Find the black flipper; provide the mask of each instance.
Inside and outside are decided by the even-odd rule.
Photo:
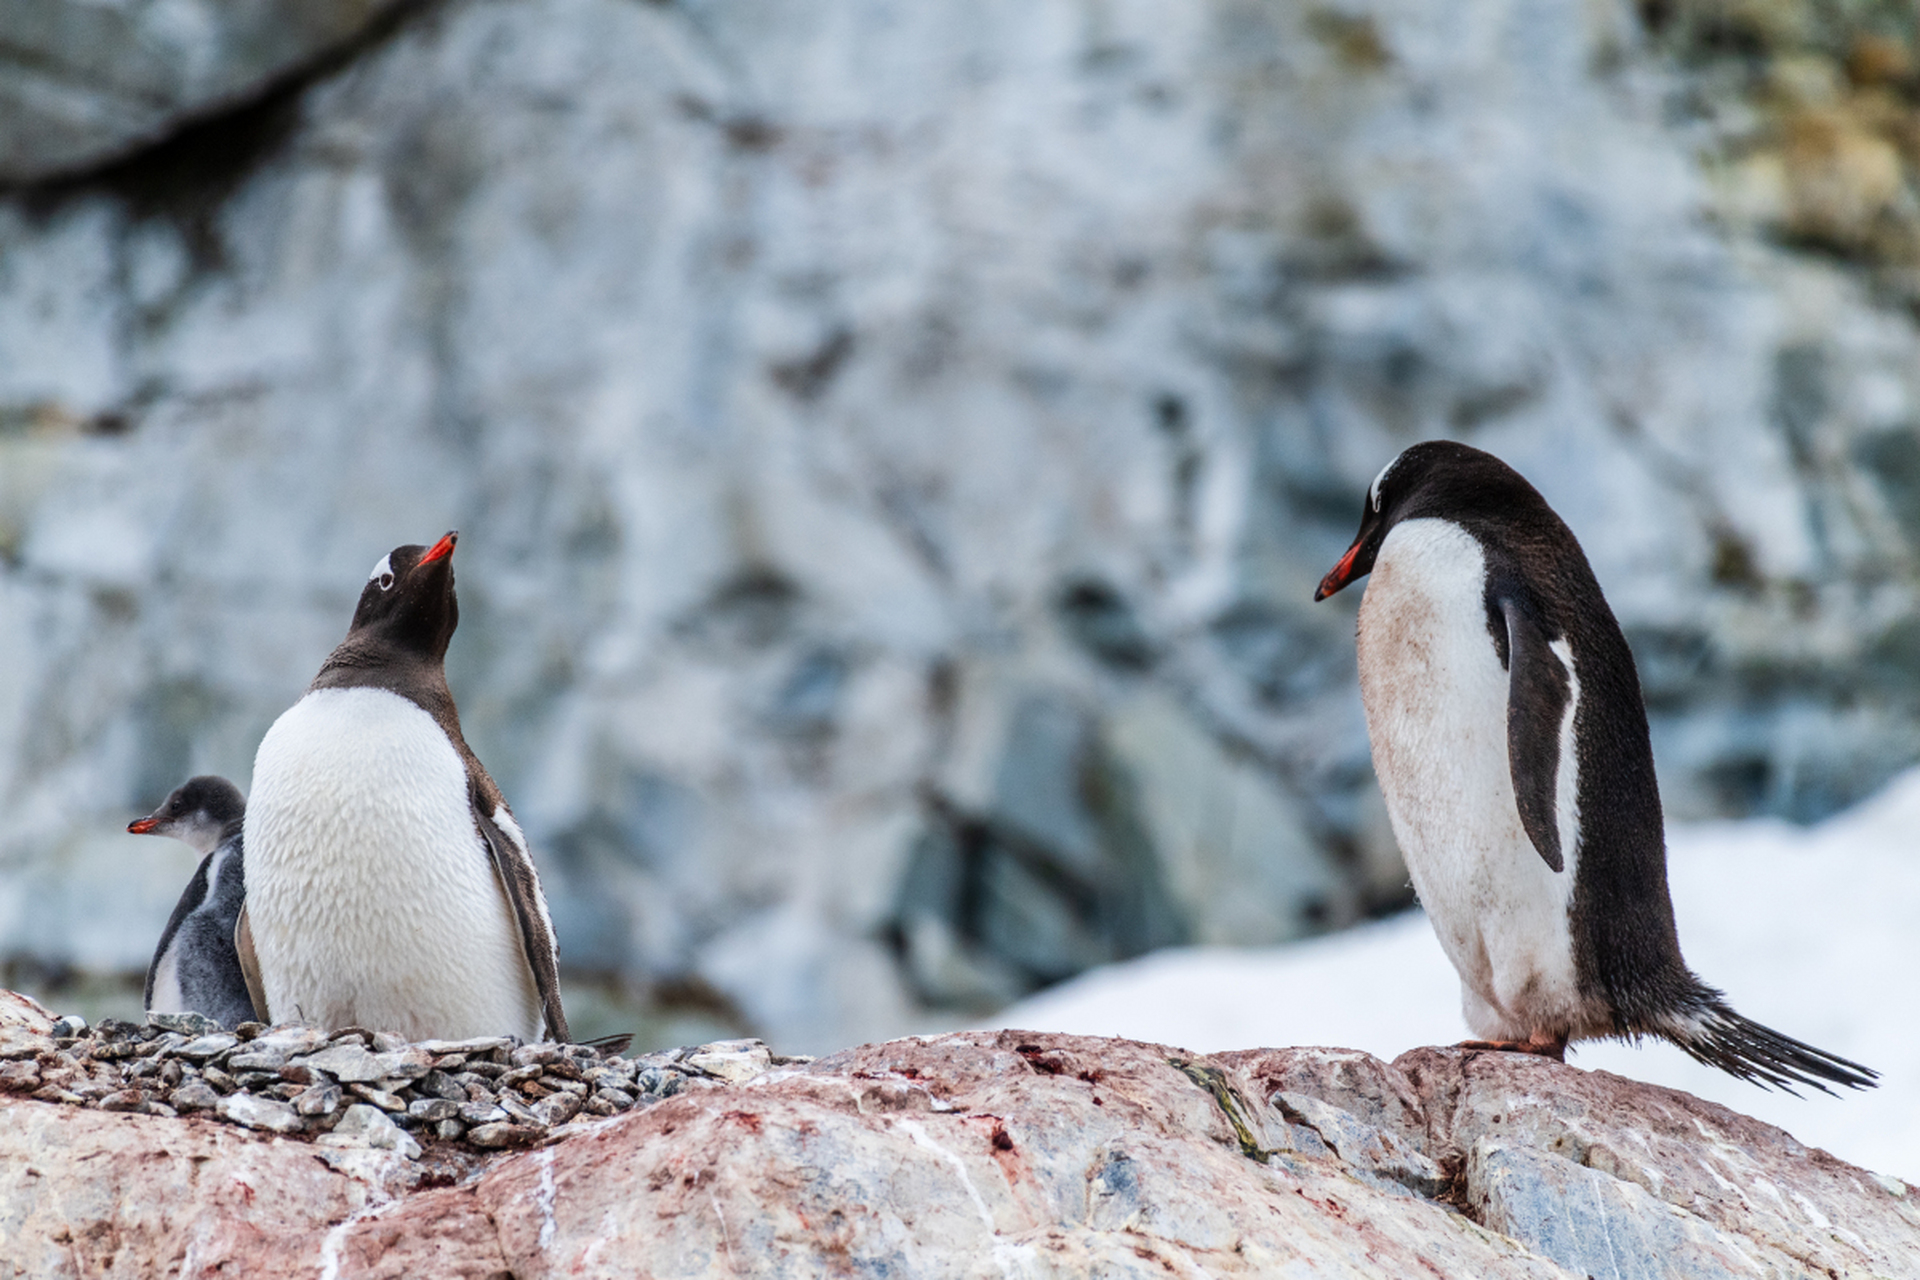
[[[207,895],[208,871],[214,856],[211,852],[203,857],[194,875],[175,906],[156,946],[145,977],[143,993],[143,1009],[151,1011],[159,964],[185,919],[203,903]]]
[[[557,961],[557,947],[529,851],[495,821],[492,814],[506,807],[496,785],[477,761],[469,758],[470,798],[474,818],[518,923],[523,947],[540,997],[547,1039],[564,1044],[571,1040],[562,1006]]]
[[[1507,719],[1509,764],[1516,803],[1523,828],[1547,865],[1555,872],[1564,872],[1565,864],[1558,826],[1558,791],[1561,732],[1572,691],[1568,670],[1550,646],[1550,640],[1534,612],[1514,594],[1508,592],[1497,599],[1498,610],[1505,623],[1510,686]]]

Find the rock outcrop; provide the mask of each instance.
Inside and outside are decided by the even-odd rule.
[[[1786,1134],[1690,1096],[1516,1055],[1422,1048],[1389,1063],[1336,1049],[1256,1050],[1201,1058],[1149,1044],[1006,1031],[968,1033],[863,1046],[809,1064],[769,1066],[614,1117],[574,1124],[531,1151],[487,1156],[429,1141],[421,1157],[261,1134],[210,1119],[155,1117],[25,1099],[0,1105],[0,1275],[16,1277],[321,1274],[331,1277],[750,1276],[1257,1276],[1494,1278],[1902,1276],[1920,1273],[1920,1209],[1910,1188],[1802,1147]]]
[[[111,162],[177,133],[182,127],[259,96],[359,36],[402,0],[175,0],[171,3],[95,4],[57,0],[11,0],[0,45],[0,186],[67,177]]]
[[[1083,969],[1171,942],[1266,946],[1406,900],[1371,773],[1352,669],[1352,600],[1309,605],[1381,463],[1414,438],[1453,434],[1506,456],[1580,530],[1639,656],[1672,811],[1820,815],[1920,756],[1920,344],[1912,317],[1848,256],[1880,242],[1897,272],[1911,215],[1911,33],[1877,36],[1852,83],[1835,5],[1143,0],[1128,5],[596,0],[438,0],[267,104],[231,110],[92,179],[0,195],[0,889],[0,955],[83,972],[138,972],[192,864],[184,849],[132,848],[122,824],[196,771],[246,779],[257,742],[343,632],[364,573],[386,548],[461,527],[462,628],[448,662],[468,736],[510,796],[542,863],[565,962],[800,1051],[876,1039],[925,1025],[927,1007],[985,1009]],[[200,31],[185,67],[224,65],[217,20],[286,11],[365,19],[372,3],[31,3],[8,9]],[[108,44],[74,36],[34,65],[79,66]],[[1728,43],[1732,12],[1773,27]]]

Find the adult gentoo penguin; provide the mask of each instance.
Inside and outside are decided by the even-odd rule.
[[[232,1028],[256,1015],[236,950],[235,931],[245,899],[242,828],[246,802],[237,788],[225,778],[198,775],[172,792],[149,816],[128,823],[128,833],[162,835],[178,839],[205,855],[174,909],[158,943],[144,983],[143,1004],[147,1012],[198,1012]]]
[[[419,1039],[511,1034],[528,1040],[569,1038],[560,998],[554,933],[527,844],[497,786],[464,740],[442,663],[459,618],[451,563],[457,535],[450,532],[431,547],[399,546],[374,564],[345,639],[326,660],[305,696],[275,722],[258,748],[245,827],[249,885],[241,952],[249,940],[271,1018],[329,1027],[357,1025]]]
[[[1517,1049],[1561,1058],[1569,1039],[1654,1036],[1669,1040],[1697,1059],[1762,1085],[1872,1085],[1876,1072],[1749,1021],[1686,967],[1678,943],[1667,883],[1663,824],[1646,717],[1631,653],[1576,538],[1535,489],[1502,461],[1465,445],[1436,441],[1413,445],[1388,464],[1368,490],[1357,538],[1314,593],[1317,602],[1371,572],[1358,618],[1358,667],[1375,767],[1416,890],[1462,983],[1465,1018],[1484,1048]]]

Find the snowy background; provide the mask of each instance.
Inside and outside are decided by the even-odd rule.
[[[1171,947],[1268,949],[1331,933],[1311,964],[1379,943],[1337,933],[1411,904],[1372,774],[1352,666],[1355,590],[1315,607],[1312,587],[1349,541],[1367,482],[1406,443],[1446,435],[1498,452],[1532,478],[1582,537],[1639,660],[1670,820],[1828,820],[1920,761],[1920,93],[1914,4],[1752,0],[1016,0],[423,0],[33,1],[0,43],[0,979],[89,1011],[125,1010],[192,857],[123,827],[195,771],[248,781],[255,745],[340,637],[367,569],[389,548],[458,528],[462,622],[448,665],[467,734],[529,832],[554,911],[573,1020],[583,1035],[637,1027],[648,1044],[751,1033],[798,1052],[977,1020],[1074,976]],[[1901,1097],[1898,961],[1845,962],[1850,984],[1897,1014],[1878,1020],[1802,999],[1892,909],[1907,855],[1814,837],[1777,876],[1739,876],[1743,903],[1682,902],[1689,956],[1748,1013],[1896,1072],[1879,1096],[1809,1113],[1862,1116]],[[1434,966],[1421,1030],[1269,1023],[1159,1036],[1187,1043],[1344,1038],[1384,1050],[1453,1036],[1451,978]],[[1244,997],[1242,1009],[1375,1008],[1414,989],[1361,978],[1368,1000]],[[1675,882],[1714,839],[1684,826]]]

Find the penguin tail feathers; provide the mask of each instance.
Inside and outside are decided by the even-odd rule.
[[[632,1033],[622,1033],[600,1037],[580,1042],[585,1046],[594,1050],[601,1058],[611,1058],[625,1053],[631,1046],[634,1037]]]
[[[1806,1085],[1832,1095],[1829,1083],[1858,1089],[1876,1087],[1879,1072],[1775,1031],[1735,1012],[1718,992],[1701,985],[1696,1007],[1673,1018],[1658,1033],[1694,1058],[1757,1085],[1797,1094],[1796,1085]]]

